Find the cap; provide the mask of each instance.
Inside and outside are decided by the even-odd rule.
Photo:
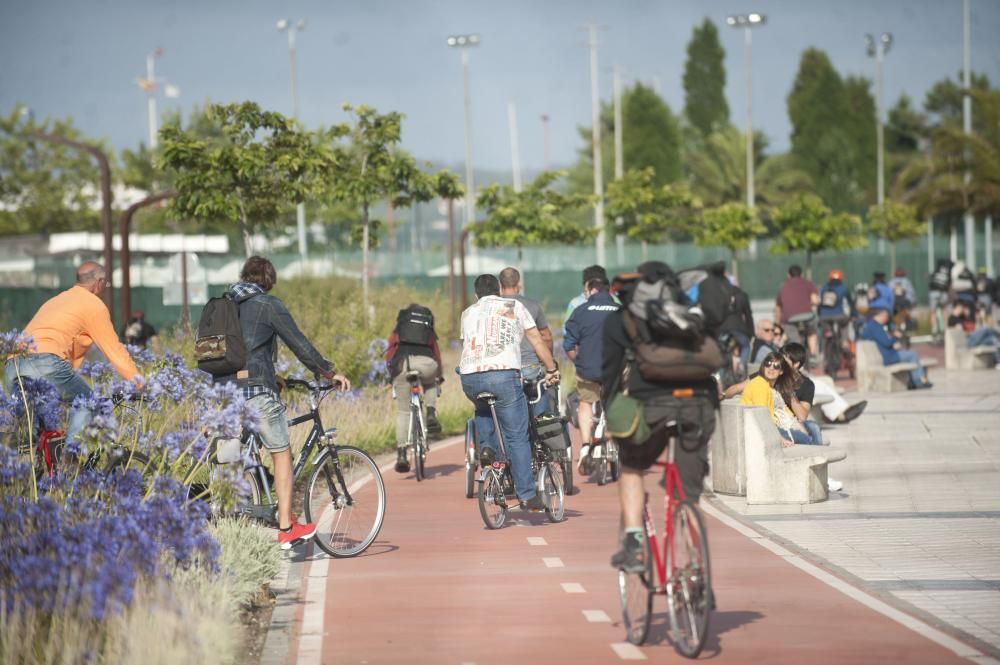
[[[832,269],[828,275],[828,279],[832,280],[836,280],[843,281],[844,277],[843,271],[839,269]]]

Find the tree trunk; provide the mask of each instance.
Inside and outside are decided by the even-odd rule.
[[[738,261],[737,254],[736,250],[731,250],[731,268],[732,276],[738,280]]]
[[[812,272],[811,268],[812,252],[807,250],[806,255],[806,278],[811,281],[812,279]]]
[[[896,254],[896,242],[891,242],[889,247],[890,251],[890,273],[893,274],[895,273],[897,257]]]
[[[369,315],[369,244],[370,240],[369,213],[368,203],[364,203],[362,210],[362,222],[363,226],[362,247],[362,281],[363,303],[363,314],[366,326],[370,326]]]
[[[253,243],[248,221],[245,212],[244,213],[241,208],[241,215],[239,225],[240,231],[243,238],[245,253],[247,258],[253,257]]]

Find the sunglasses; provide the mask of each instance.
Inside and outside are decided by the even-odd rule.
[[[761,365],[765,368],[778,369],[782,369],[782,362],[773,360],[766,362]]]

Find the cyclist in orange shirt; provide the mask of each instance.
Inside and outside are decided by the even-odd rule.
[[[92,344],[96,344],[121,376],[141,387],[143,381],[127,350],[119,341],[111,320],[110,312],[101,297],[109,283],[104,266],[88,260],[77,269],[75,286],[44,302],[23,332],[32,340],[33,346],[27,354],[8,358],[5,367],[5,381],[7,392],[11,392],[19,377],[46,379],[59,391],[63,401],[71,404],[77,396],[90,396],[91,389],[88,383],[76,372]],[[73,440],[89,423],[93,414],[87,407],[75,406],[70,409],[66,440]]]

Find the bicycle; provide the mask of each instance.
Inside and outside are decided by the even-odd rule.
[[[424,416],[423,391],[419,372],[415,370],[408,370],[405,377],[410,385],[410,417],[408,425],[406,447],[412,451],[414,463],[414,474],[418,483],[425,478],[425,463],[428,450],[426,422]],[[393,399],[397,398],[395,388],[393,388]]]
[[[854,362],[854,354],[849,340],[845,339],[844,330],[851,318],[846,315],[839,316],[821,317],[819,321],[822,331],[824,343],[823,347],[824,365],[824,372],[832,378],[836,378],[838,372],[842,369],[847,369],[849,376],[853,379],[855,375]]]
[[[291,418],[288,422],[289,427],[312,421],[313,426],[293,467],[293,482],[298,482],[308,464],[313,468],[305,485],[304,506],[307,521],[315,523],[317,527],[315,540],[323,551],[336,558],[354,557],[366,550],[378,535],[384,518],[386,501],[384,482],[377,466],[368,453],[355,446],[336,444],[337,428],[324,429],[318,408],[325,396],[335,389],[336,385],[323,385],[296,379],[285,379],[286,387],[293,388],[299,387],[309,390],[309,412]],[[249,460],[244,467],[244,476],[250,487],[250,501],[242,509],[242,513],[273,526],[277,527],[277,504],[272,491],[268,473],[261,460],[261,443],[256,432],[246,431],[240,440]]]
[[[662,550],[658,547],[655,527],[649,509],[647,492],[644,513],[645,570],[639,574],[618,570],[618,587],[627,640],[636,645],[642,645],[648,636],[654,595],[666,595],[671,639],[679,652],[689,658],[696,658],[704,647],[711,611],[714,607],[712,595],[709,550],[704,521],[695,504],[685,498],[675,460],[676,445],[687,437],[700,443],[701,429],[674,420],[664,424],[669,435],[667,461],[654,463],[665,469],[665,535]],[[695,390],[674,390],[673,396],[680,398],[693,397]]]
[[[606,420],[600,401],[594,404],[594,413],[595,419],[593,433],[587,457],[584,462],[582,472],[589,476],[597,475],[597,482],[599,486],[605,486],[609,482],[615,482],[620,478],[621,467],[617,442],[606,435]]]
[[[490,467],[483,468],[479,479],[478,502],[481,516],[488,529],[501,529],[505,523],[509,509],[506,498],[514,495],[513,478],[502,432],[500,428],[495,406],[496,394],[489,392],[482,392],[476,395],[476,400],[488,404],[496,433],[496,440],[500,454]],[[529,439],[532,449],[532,468],[536,481],[536,489],[542,497],[548,519],[556,523],[562,521],[565,515],[565,491],[561,468],[554,458],[551,451],[539,438],[529,403],[528,407]]]

